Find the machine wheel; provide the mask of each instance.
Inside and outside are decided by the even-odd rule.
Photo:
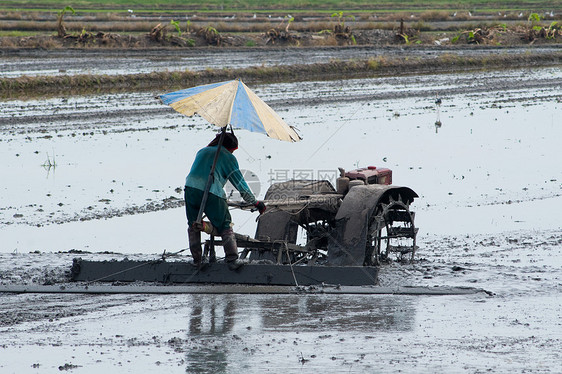
[[[392,253],[396,254],[397,259],[402,261],[407,253],[411,253],[410,261],[413,261],[415,252],[417,229],[414,224],[415,213],[409,211],[409,204],[399,195],[389,195],[387,201],[380,202],[375,209],[369,221],[366,248],[365,265],[369,266],[374,265],[379,265],[381,262],[389,260]]]

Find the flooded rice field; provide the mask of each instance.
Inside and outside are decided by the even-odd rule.
[[[271,183],[296,178],[336,180],[338,167],[349,169],[370,165],[392,168],[394,184],[411,187],[421,196],[412,205],[419,229],[417,258],[413,264],[394,263],[381,267],[380,285],[467,286],[485,289],[488,293],[458,296],[340,295],[107,295],[0,294],[0,368],[2,372],[51,372],[57,369],[83,373],[120,372],[258,373],[267,372],[366,372],[558,372],[562,345],[562,223],[562,166],[561,160],[562,69],[542,69],[266,85],[250,87],[303,135],[303,141],[291,145],[240,129],[237,156],[241,168],[253,172],[260,181],[251,185],[261,199]],[[163,251],[174,252],[187,246],[181,188],[196,151],[211,140],[215,131],[200,118],[184,118],[154,98],[167,90],[155,92],[0,102],[0,238],[0,284],[56,284],[65,282],[74,256],[97,259],[156,259]],[[232,210],[235,231],[253,236],[256,214]]]
[[[171,49],[122,50],[108,49],[83,49],[78,53],[74,50],[44,50],[32,49],[0,50],[0,78],[46,75],[107,74],[131,74],[164,71],[194,71],[225,68],[236,69],[254,66],[265,66],[324,63],[328,61],[347,61],[384,56],[389,58],[407,55],[415,58],[434,59],[443,55],[468,56],[488,56],[497,54],[514,55],[528,53],[538,55],[561,50],[559,45],[546,45],[530,47],[514,47],[488,46],[480,48],[468,46],[410,48],[373,46],[298,48],[293,47],[281,48],[271,48]]]

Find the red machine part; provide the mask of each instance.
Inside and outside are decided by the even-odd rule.
[[[373,184],[392,185],[392,170],[385,168],[378,168],[375,166],[369,166],[366,168],[362,168],[349,171],[345,172],[345,176],[352,180],[363,180],[367,184]]]

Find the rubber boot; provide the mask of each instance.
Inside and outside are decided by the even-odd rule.
[[[199,230],[196,229],[189,226],[188,231],[189,246],[193,259],[194,265],[199,266],[201,265],[202,259],[201,235]]]
[[[233,230],[231,228],[224,230],[221,234],[222,242],[225,255],[225,260],[228,265],[230,270],[237,270],[243,265],[242,261],[238,260],[238,250],[236,241],[235,236]]]

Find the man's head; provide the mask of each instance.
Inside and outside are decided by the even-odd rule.
[[[232,152],[238,148],[238,140],[234,134],[232,133],[228,133],[228,131],[225,135],[222,146]],[[210,146],[214,146],[218,145],[220,137],[220,133],[216,135],[216,137],[207,145]]]

